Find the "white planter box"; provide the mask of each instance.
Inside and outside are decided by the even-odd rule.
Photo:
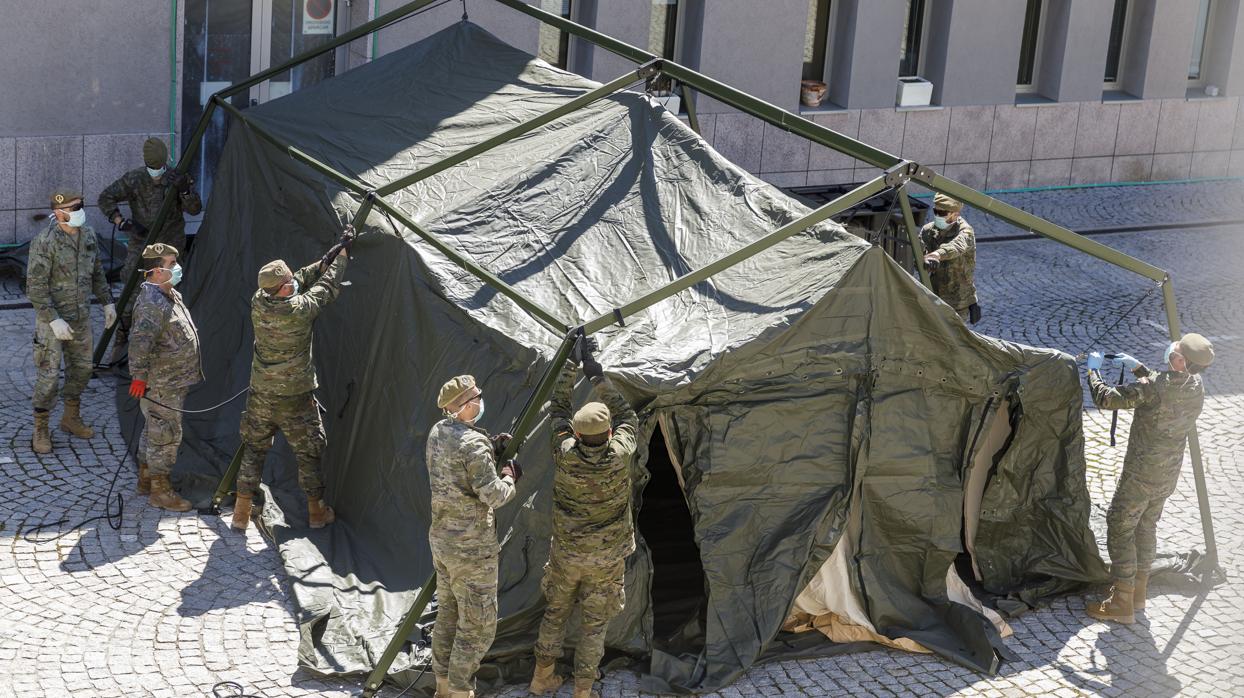
[[[673,114],[678,115],[681,106],[680,95],[676,94],[671,94],[664,96],[654,96],[655,101],[663,106]]]
[[[906,77],[898,79],[898,85],[896,102],[898,107],[919,106],[926,106],[930,105],[933,86],[931,82],[919,77]]]

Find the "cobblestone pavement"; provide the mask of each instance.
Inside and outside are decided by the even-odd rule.
[[[7,485],[0,496],[0,696],[207,696],[215,681],[238,680],[253,694],[267,696],[358,695],[358,681],[320,680],[297,668],[294,610],[273,549],[252,529],[244,538],[227,532],[225,518],[192,514],[160,516],[133,493],[132,465],[125,465],[118,486],[126,511],[118,531],[101,519],[54,540],[62,526],[25,538],[19,532],[64,518],[74,521],[103,511],[108,484],[124,448],[105,380],[95,380],[84,397],[85,416],[103,433],[87,443],[54,431],[55,455],[39,458],[30,452],[31,310],[0,311],[0,470]],[[883,650],[828,659],[776,662],[754,668],[717,696],[946,695],[977,696],[1095,695],[1240,695],[1244,690],[1241,641],[1244,510],[1237,506],[1244,469],[1244,279],[1244,225],[1190,230],[1110,235],[1105,242],[1173,271],[1185,327],[1210,335],[1218,349],[1218,362],[1206,378],[1210,395],[1200,426],[1222,562],[1233,582],[1206,594],[1191,596],[1160,585],[1153,590],[1146,619],[1130,628],[1090,622],[1083,615],[1084,597],[1071,596],[1015,620],[1008,645],[1019,657],[990,679],[932,657]],[[1151,286],[1146,281],[1044,240],[981,245],[979,258],[984,333],[1078,353]],[[1104,540],[1104,513],[1121,465],[1125,436],[1117,449],[1108,446],[1109,415],[1089,408],[1085,417],[1095,529]],[[1159,297],[1154,293],[1097,347],[1125,350],[1156,364],[1166,343]],[[1187,550],[1202,544],[1192,480],[1187,473],[1162,518],[1162,549]],[[636,673],[616,670],[602,681],[605,698],[638,695]],[[487,696],[524,696],[525,690],[515,685]],[[1129,415],[1120,413],[1120,435],[1126,435]]]

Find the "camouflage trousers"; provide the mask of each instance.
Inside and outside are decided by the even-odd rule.
[[[432,670],[437,677],[447,677],[451,689],[457,691],[473,691],[475,674],[495,637],[497,618],[498,571],[498,555],[460,557],[441,555],[434,548],[433,559],[438,580],[437,589],[438,610],[432,638]]]
[[[1126,468],[1112,500],[1107,516],[1107,545],[1111,563],[1111,575],[1113,579],[1127,583],[1133,582],[1138,569],[1148,572],[1155,557],[1157,540],[1156,533],[1157,524],[1170,491],[1168,487],[1154,487],[1131,476]]]
[[[591,565],[567,561],[554,550],[545,568],[542,587],[547,606],[543,617],[534,651],[537,661],[547,663],[561,658],[563,641],[571,611],[577,602],[583,619],[575,651],[573,674],[575,678],[596,678],[599,665],[604,653],[605,634],[609,621],[623,611],[625,600],[625,560]]]
[[[146,420],[145,427],[140,437],[139,452],[147,465],[151,476],[169,476],[176,461],[179,447],[182,440],[182,415],[174,410],[183,409],[187,389],[161,389],[149,388],[140,402],[140,408]]]
[[[294,452],[298,468],[299,486],[309,498],[321,498],[324,490],[320,476],[320,457],[326,445],[326,436],[312,392],[308,392],[290,396],[279,396],[251,391],[248,397],[246,408],[241,420],[240,433],[243,446],[242,457],[237,482],[238,494],[252,494],[258,489],[267,452],[271,447],[278,429],[282,432]]]
[[[93,338],[86,308],[79,312],[79,320],[69,322],[73,335],[73,339],[63,342],[55,337],[50,324],[37,321],[33,344],[33,356],[36,369],[36,376],[33,393],[33,407],[37,410],[50,410],[56,403],[62,358],[65,366],[65,380],[61,393],[65,399],[79,399],[91,376],[93,362],[92,353]]]
[[[126,282],[133,271],[140,264],[142,251],[148,244],[147,238],[140,238],[130,235],[127,243],[126,258],[121,273],[120,279],[122,283]],[[121,344],[127,341],[128,330],[131,326],[133,309],[138,295],[136,287],[124,308],[120,310],[121,321],[116,333],[116,343]],[[184,231],[170,239],[166,239],[162,241],[175,246],[179,253],[179,261],[184,261],[185,245],[186,239]]]

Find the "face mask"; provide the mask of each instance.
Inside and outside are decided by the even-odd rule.
[[[1175,352],[1178,342],[1171,342],[1168,346],[1165,352],[1164,357],[1164,362],[1169,365],[1173,353]]]
[[[949,224],[945,217],[935,216],[934,219],[934,224],[935,228],[939,230],[943,230],[947,228]]]
[[[476,422],[484,416],[485,408],[484,400],[481,396],[479,403],[479,408],[478,412],[472,421],[472,422]],[[456,412],[451,414],[456,418],[461,419],[461,414],[470,403],[469,402]]]
[[[182,269],[180,265],[175,263],[175,264],[170,270],[171,275],[170,284],[176,286],[182,279]]]
[[[149,167],[146,168],[148,173],[153,179],[161,176],[166,170],[166,166],[163,166],[158,169],[153,169]]]
[[[300,287],[297,279],[296,278],[292,280],[293,288],[293,293],[290,295],[297,295],[300,291]]]
[[[79,228],[86,222],[86,213],[84,209],[69,212],[67,223],[70,227]]]

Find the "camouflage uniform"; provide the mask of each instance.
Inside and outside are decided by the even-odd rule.
[[[173,289],[166,294],[158,284],[143,283],[138,290],[134,313],[134,324],[131,331],[129,368],[132,378],[146,382],[147,390],[139,405],[146,419],[146,427],[140,440],[140,450],[152,476],[169,475],[175,462],[182,435],[181,414],[175,410],[182,408],[188,388],[204,379],[197,330],[179,292]]]
[[[156,181],[143,167],[128,171],[102,191],[98,200],[99,210],[111,220],[120,210],[120,203],[127,202],[130,208],[130,218],[150,231],[161,207],[165,194],[171,186],[168,171]],[[138,264],[143,248],[148,244],[158,242],[169,243],[180,251],[184,251],[186,239],[184,213],[197,216],[202,210],[202,203],[198,193],[192,188],[188,194],[179,194],[174,197],[172,210],[167,218],[159,239],[148,240],[136,230],[129,231],[126,257],[121,279],[128,279]],[[132,294],[129,304],[121,312],[124,328],[130,325],[135,300]]]
[[[926,254],[937,251],[941,262],[932,270],[930,277],[932,288],[936,295],[953,308],[965,321],[969,320],[969,307],[978,302],[974,283],[975,263],[975,241],[973,228],[961,217],[941,231],[932,223],[925,224],[920,231],[920,238]]]
[[[432,518],[429,533],[430,546],[438,579],[438,615],[432,638],[432,668],[437,677],[448,677],[450,689],[457,691],[472,690],[475,672],[494,639],[497,619],[498,545],[493,510],[507,503],[515,494],[514,481],[508,476],[498,477],[493,445],[485,431],[448,416],[433,426],[426,441],[426,457],[431,493]]]
[[[1141,379],[1134,383],[1117,387],[1104,383],[1097,371],[1089,371],[1089,385],[1094,403],[1104,410],[1135,409],[1122,474],[1107,515],[1108,541],[1112,578],[1130,585],[1138,569],[1148,571],[1156,553],[1156,525],[1167,497],[1174,491],[1182,464],[1186,441],[1202,409],[1204,393],[1201,376],[1175,371],[1154,372],[1142,365],[1133,371]]]
[[[566,623],[576,602],[581,606],[582,627],[575,655],[573,676],[577,679],[595,679],[604,651],[605,630],[609,621],[623,610],[625,599],[624,579],[626,557],[635,550],[629,461],[636,448],[637,415],[607,378],[595,383],[595,396],[609,408],[614,435],[604,444],[593,447],[577,441],[571,423],[571,394],[578,371],[573,364],[566,364],[550,402],[552,446],[556,468],[554,477],[552,549],[541,585],[547,604],[534,652],[538,662],[546,664],[561,657]]]
[[[251,317],[255,336],[249,395],[240,428],[244,449],[237,482],[239,494],[252,495],[259,485],[264,461],[278,428],[284,435],[297,457],[299,485],[310,499],[322,498],[323,487],[319,471],[320,457],[326,444],[326,436],[312,391],[318,386],[312,355],[313,322],[320,311],[338,296],[346,262],[346,256],[338,256],[321,275],[318,261],[293,273],[304,292],[288,297],[276,297],[259,288],[253,296]]]
[[[89,318],[89,289],[101,304],[112,303],[111,296],[97,252],[96,237],[92,227],[84,225],[74,234],[65,233],[54,220],[30,242],[27,266],[27,295],[37,313],[33,352],[37,371],[32,404],[36,410],[50,410],[55,404],[62,354],[65,364],[64,399],[78,399],[86,386],[92,371],[92,333]],[[58,318],[65,320],[73,332],[73,340],[61,342],[53,333],[49,323]]]

